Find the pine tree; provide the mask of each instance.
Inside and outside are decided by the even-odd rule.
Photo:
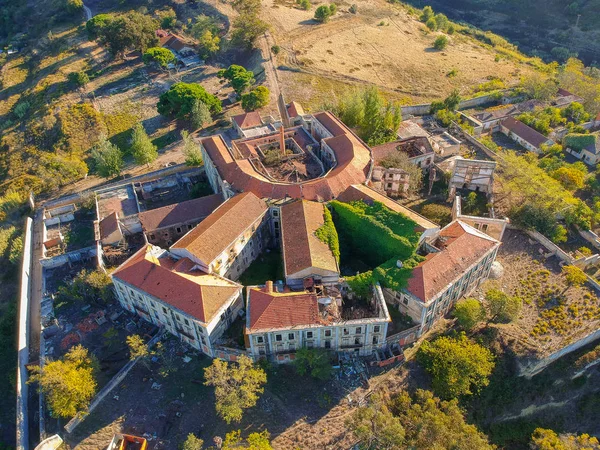
[[[202,128],[205,125],[212,122],[212,117],[209,109],[207,105],[201,101],[197,100],[192,107],[190,114],[190,122],[194,130]]]
[[[97,173],[101,176],[107,178],[119,176],[123,167],[123,157],[122,153],[118,147],[110,142],[105,137],[101,137],[100,141],[92,150],[92,157],[94,161]]]
[[[131,152],[137,164],[141,165],[145,164],[149,166],[158,156],[157,147],[152,142],[146,132],[142,124],[140,123],[134,125],[132,137]]]
[[[187,131],[184,130],[180,133],[183,141],[183,151],[185,158],[185,162],[187,166],[201,166],[203,163],[202,153],[201,152],[199,146],[191,137]]]

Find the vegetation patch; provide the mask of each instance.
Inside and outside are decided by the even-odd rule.
[[[324,208],[324,224],[316,230],[315,234],[319,240],[328,245],[331,251],[339,265],[340,257],[340,250],[338,234],[333,221],[331,213],[327,208]]]

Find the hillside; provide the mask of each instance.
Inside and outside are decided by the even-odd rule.
[[[331,93],[343,92],[350,85],[373,83],[393,98],[405,103],[420,103],[444,97],[457,87],[466,96],[478,85],[496,77],[509,85],[517,83],[521,76],[532,71],[531,66],[510,58],[498,57],[495,49],[471,37],[456,33],[450,37],[450,43],[444,51],[435,51],[433,41],[443,33],[429,31],[408,8],[380,0],[356,2],[356,13],[350,11],[350,3],[339,6],[337,14],[327,23],[319,24],[313,20],[316,4],[308,11],[301,10],[292,1],[265,0],[263,11],[273,25],[273,34],[282,51],[277,57],[283,89],[289,98],[301,99],[311,107],[316,107],[330,100]]]
[[[431,5],[434,9],[444,13],[452,20],[466,22],[485,30],[490,30],[505,37],[519,46],[521,50],[528,53],[534,52],[548,60],[563,59],[558,51],[552,52],[554,48],[565,48],[578,55],[587,65],[600,61],[600,0],[579,0],[575,1],[553,0],[531,0],[527,1],[501,0],[406,0],[406,2],[416,7]],[[579,26],[576,27],[579,15]]]

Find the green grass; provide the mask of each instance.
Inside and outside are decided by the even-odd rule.
[[[282,254],[278,251],[272,251],[268,253],[264,251],[248,268],[237,281],[245,286],[262,285],[267,281],[283,280],[284,277],[282,261]]]

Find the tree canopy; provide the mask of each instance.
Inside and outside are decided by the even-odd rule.
[[[462,299],[457,302],[454,308],[454,316],[456,317],[459,324],[462,328],[468,331],[474,328],[477,324],[485,319],[485,310],[482,304],[477,299],[471,298]]]
[[[417,352],[417,360],[432,377],[432,384],[434,392],[442,398],[450,399],[473,394],[489,384],[489,377],[494,367],[494,357],[489,350],[469,339],[463,333],[455,337],[442,336],[431,342],[425,340]]]
[[[302,376],[307,375],[322,380],[328,380],[331,376],[332,368],[328,352],[322,348],[305,348],[303,347],[297,351],[294,365],[298,374]]]
[[[203,163],[202,153],[201,152],[199,146],[192,138],[187,131],[183,130],[181,133],[183,144],[183,153],[185,157],[185,161],[187,166],[201,166]]]
[[[531,450],[596,450],[600,449],[600,443],[597,438],[586,434],[579,435],[579,436],[570,434],[558,435],[555,431],[548,429],[536,428],[531,438]]]
[[[382,159],[378,164],[385,168],[389,168],[400,169],[408,173],[409,177],[409,185],[408,194],[415,194],[423,187],[423,170],[417,165],[410,161],[408,154],[402,151],[396,151],[391,153]]]
[[[521,298],[514,296],[510,296],[502,291],[497,289],[490,289],[486,292],[485,297],[490,317],[490,321],[509,322],[516,321],[519,317],[523,302]]]
[[[137,164],[141,165],[145,164],[147,165],[154,161],[158,156],[157,148],[150,139],[141,123],[137,123],[133,129],[130,151]]]
[[[255,83],[254,74],[253,72],[248,70],[241,66],[237,65],[231,65],[226,69],[220,70],[217,74],[219,78],[223,78],[229,80],[231,85],[236,93],[240,95]]]
[[[261,108],[265,106],[269,103],[270,97],[270,93],[269,89],[264,86],[259,86],[251,91],[243,95],[241,100],[242,108],[246,111],[253,111]]]
[[[49,409],[54,417],[67,418],[74,416],[77,412],[85,410],[96,393],[97,383],[95,377],[98,368],[98,364],[94,357],[88,354],[88,350],[81,345],[77,345],[69,350],[64,357],[58,360],[47,362],[43,368],[36,367],[29,383],[39,383],[39,390],[45,394]]]
[[[102,138],[98,144],[92,149],[92,156],[97,173],[102,177],[109,178],[119,176],[124,165],[122,153],[120,149],[105,138]]]
[[[384,393],[376,393],[370,397],[369,404],[358,408],[346,423],[346,427],[352,431],[360,441],[359,447],[366,449],[412,449],[416,450],[461,449],[493,450],[495,447],[489,444],[486,436],[477,430],[476,426],[466,423],[463,413],[456,400],[444,401],[434,397],[431,392],[418,389],[412,397],[405,390],[391,396]]]
[[[167,116],[173,116],[179,119],[189,119],[191,113],[196,101],[200,101],[206,105],[212,114],[220,113],[222,109],[220,100],[215,96],[207,92],[201,85],[194,83],[186,83],[180,82],[172,85],[170,89],[161,95],[158,102],[157,109],[160,114]]]
[[[121,15],[113,15],[105,14],[101,19],[97,19],[88,27],[88,31],[92,36],[96,36],[101,44],[105,46],[114,55],[120,55],[129,50],[137,50],[143,52],[148,48],[155,47],[158,43],[158,39],[155,33],[159,26],[158,22],[151,17],[134,11]]]
[[[252,360],[246,356],[242,355],[238,359],[236,363],[228,363],[218,359],[214,359],[212,365],[206,368],[204,372],[206,386],[215,386],[216,406],[217,414],[228,423],[241,421],[245,409],[253,407],[264,390],[263,386],[267,378],[264,370],[254,364]]]
[[[155,64],[162,68],[166,68],[169,64],[174,62],[176,58],[172,51],[166,48],[160,47],[152,47],[145,51],[142,57],[144,64]]]

